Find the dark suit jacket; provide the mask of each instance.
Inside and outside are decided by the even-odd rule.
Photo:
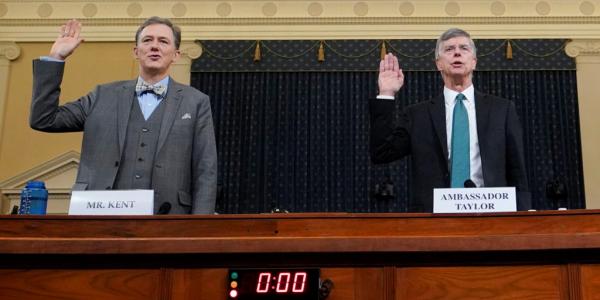
[[[33,64],[33,90],[30,120],[30,125],[33,129],[49,132],[62,132],[83,131],[82,153],[74,190],[94,190],[113,189],[124,147],[129,117],[133,101],[138,101],[135,92],[135,80],[115,82],[98,86],[91,92],[75,101],[59,106],[60,85],[62,80],[64,63],[35,60]],[[152,187],[155,192],[155,213],[164,202],[171,203],[171,214],[196,213],[213,213],[215,208],[217,173],[217,156],[209,97],[195,89],[178,83],[171,79],[164,101],[165,109],[160,130],[152,175]]]
[[[394,161],[410,154],[412,167],[411,194],[411,210],[431,212],[433,208],[433,188],[449,188],[450,182],[445,113],[444,94],[430,100],[406,107],[395,124],[395,101],[380,99],[370,99],[371,134],[370,146],[371,158],[374,163],[385,163]],[[476,120],[484,183],[486,187],[516,186],[518,201],[517,206],[519,210],[526,210],[531,208],[524,156],[521,126],[513,103],[505,99],[475,91],[475,100]]]

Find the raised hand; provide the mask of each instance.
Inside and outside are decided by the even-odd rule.
[[[400,90],[404,83],[404,76],[401,69],[400,69],[397,57],[390,53],[387,53],[382,61],[381,59],[379,70],[378,84],[379,88],[379,95],[394,96]]]
[[[51,49],[49,56],[60,60],[65,60],[68,56],[72,54],[75,49],[83,42],[83,38],[80,38],[81,27],[81,23],[75,19],[71,19],[66,24],[61,26],[59,35],[55,41]]]

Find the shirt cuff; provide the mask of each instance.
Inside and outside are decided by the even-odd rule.
[[[380,95],[379,95],[375,98],[379,99],[390,100],[395,100],[395,97],[394,96]]]
[[[59,59],[54,58],[49,56],[41,56],[39,59],[42,61],[60,62],[64,63],[64,61]]]

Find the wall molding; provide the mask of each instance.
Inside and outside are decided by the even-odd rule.
[[[203,51],[202,47],[198,44],[193,42],[182,42],[180,46],[180,52],[182,57],[193,60],[198,58],[202,55]]]
[[[600,0],[499,0],[495,1],[479,0],[419,0],[405,1],[371,0],[355,1],[339,0],[300,1],[273,0],[269,1],[247,0],[221,1],[160,1],[156,0],[136,1],[115,0],[101,1],[54,0],[38,1],[5,0],[0,5],[0,41],[30,42],[35,41],[53,41],[57,34],[57,28],[68,19],[77,18],[84,23],[84,36],[87,41],[131,41],[133,33],[142,20],[154,14],[170,18],[183,28],[183,40],[208,39],[381,39],[435,38],[448,27],[461,27],[471,32],[475,38],[600,38]]]
[[[584,183],[586,191],[586,208],[591,209],[596,209],[600,208],[600,189],[596,188],[600,178],[600,171],[598,167],[598,162],[600,162],[600,155],[597,149],[600,143],[600,139],[597,130],[600,124],[597,116],[598,106],[597,96],[600,92],[600,88],[597,82],[598,74],[598,66],[600,66],[600,39],[583,39],[579,40],[573,40],[566,44],[565,51],[568,56],[575,58],[577,73],[578,99],[581,141],[583,165]]]
[[[16,59],[20,56],[21,52],[20,47],[16,43],[12,42],[4,42],[0,41],[0,146],[3,139],[4,124],[4,120],[6,105],[8,101],[8,84],[10,76],[10,62]]]
[[[8,42],[0,42],[0,59],[6,59],[11,61],[16,59],[20,56],[21,52],[20,48],[17,44],[12,41]]]
[[[567,55],[574,58],[580,56],[600,56],[600,39],[596,39],[594,40],[573,40],[566,44],[565,51]]]
[[[49,193],[48,214],[67,214],[72,185],[75,181],[75,177],[79,164],[80,158],[80,154],[74,151],[70,151],[43,163],[27,171],[0,182],[0,214],[5,214],[10,213],[12,207],[20,204],[20,196],[21,190],[29,180],[38,180],[45,181]]]
[[[22,189],[28,181],[33,180],[44,180],[44,181],[61,174],[68,170],[78,167],[80,160],[80,153],[73,151],[69,151],[55,158],[38,165],[31,169],[1,182],[0,183],[0,190],[11,189]]]
[[[191,67],[193,60],[201,56],[203,52],[203,48],[197,43],[190,41],[183,41],[180,46],[180,58],[171,66],[171,70],[170,75],[177,81],[189,85],[191,80]]]

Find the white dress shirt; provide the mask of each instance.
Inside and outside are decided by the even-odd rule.
[[[143,115],[145,120],[148,120],[151,115],[156,108],[160,103],[163,97],[155,95],[154,93],[146,92],[147,93],[137,94],[138,103]],[[169,76],[167,76],[155,84],[163,85],[168,88],[169,80]],[[144,80],[139,77],[138,80]],[[167,92],[165,89],[165,96]]]
[[[474,88],[472,84],[461,93],[467,98],[463,102],[467,111],[469,123],[470,163],[470,179],[474,182],[477,187],[483,187],[484,185],[482,171],[482,167],[478,139],[476,118]],[[448,147],[448,161],[450,161],[451,149],[452,127],[454,106],[456,102],[456,96],[460,93],[444,86],[444,93],[446,117],[447,149]]]

